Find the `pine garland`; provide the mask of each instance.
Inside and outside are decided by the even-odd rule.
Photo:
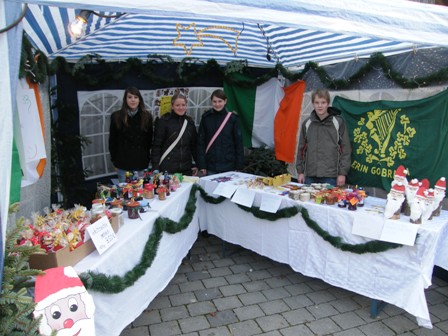
[[[80,274],[80,278],[87,289],[91,289],[99,292],[112,294],[121,292],[135,283],[140,277],[144,275],[146,271],[152,264],[157,254],[158,249],[163,232],[174,234],[183,230],[188,227],[191,222],[196,209],[196,188],[193,184],[183,215],[178,223],[167,218],[163,217],[157,218],[154,224],[153,229],[146,243],[139,263],[132,269],[126,272],[124,276],[115,275],[111,276],[101,273],[90,271]]]
[[[124,276],[115,275],[111,276],[101,273],[90,271],[80,274],[80,278],[88,290],[91,289],[99,292],[112,294],[121,292],[135,283],[146,271],[151,266],[153,261],[157,254],[158,249],[163,232],[174,234],[179,232],[187,228],[191,222],[196,210],[196,190],[207,203],[214,204],[219,204],[226,200],[224,196],[215,197],[209,196],[201,186],[194,184],[191,189],[184,213],[178,223],[172,220],[164,217],[159,217],[155,222],[153,229],[146,243],[139,263],[132,269],[126,272]],[[298,206],[293,206],[281,209],[275,214],[265,212],[254,206],[250,208],[238,205],[240,209],[249,212],[257,218],[272,221],[293,217],[300,213],[308,227],[326,241],[336,248],[341,250],[358,254],[369,253],[377,253],[400,247],[403,245],[379,241],[372,241],[361,244],[352,244],[344,243],[341,237],[333,236],[319,226],[315,221],[310,218],[306,208]]]
[[[359,70],[347,79],[332,78],[325,69],[314,62],[306,63],[302,71],[294,73],[286,69],[282,64],[278,63],[261,76],[251,75],[251,68],[247,66],[247,62],[237,61],[230,62],[224,67],[220,66],[216,60],[212,59],[205,62],[189,57],[185,58],[180,62],[174,62],[172,58],[166,55],[149,54],[145,63],[136,58],[130,58],[118,67],[116,62],[107,62],[96,54],[88,54],[74,64],[69,64],[63,57],[58,57],[50,62],[42,52],[33,48],[25,34],[23,38],[21,66],[19,72],[20,79],[26,76],[33,82],[41,83],[45,81],[47,77],[55,74],[59,71],[63,71],[89,86],[100,86],[112,81],[117,81],[127,74],[134,73],[145,78],[161,87],[173,86],[182,83],[186,85],[195,80],[213,74],[237,86],[249,88],[259,86],[280,73],[286,78],[293,82],[304,78],[309,71],[314,71],[325,86],[330,89],[337,90],[349,89],[353,84],[357,84],[359,80],[378,68],[382,69],[384,75],[402,88],[416,88],[437,85],[448,80],[448,68],[441,69],[423,77],[407,78],[393,69],[386,57],[381,53],[373,53],[365,65],[361,66]],[[157,75],[155,69],[161,64],[177,67],[176,71],[178,78]],[[100,73],[90,74],[85,71],[85,64],[97,64],[100,69]],[[252,78],[251,80],[234,79],[234,72],[241,72]]]
[[[274,221],[286,218],[290,218],[300,213],[306,224],[311,229],[324,240],[331,244],[334,247],[341,250],[358,254],[383,252],[392,249],[402,247],[401,244],[379,241],[375,240],[360,244],[352,244],[344,243],[341,237],[333,236],[328,232],[323,229],[313,220],[309,216],[308,210],[306,208],[298,206],[293,206],[280,209],[275,214],[261,211],[259,207],[253,206],[249,208],[240,205],[236,205],[241,209],[252,214],[254,217],[265,220]],[[198,187],[201,192],[201,195],[206,202],[216,204],[214,201],[209,202],[213,197],[208,196],[204,199],[205,192],[199,185]]]

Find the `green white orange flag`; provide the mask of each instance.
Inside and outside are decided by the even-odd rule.
[[[285,93],[284,97],[281,102],[275,118],[274,127],[274,132],[275,152],[277,160],[293,163],[295,158],[298,126],[300,118],[304,92],[306,86],[304,81],[297,81],[284,89]]]
[[[240,120],[244,146],[248,148],[255,148],[265,146],[272,148],[274,147],[274,119],[278,109],[281,100],[284,94],[280,81],[276,78],[272,78],[258,87],[241,87],[228,82],[224,82],[224,89],[228,98],[227,107],[229,111],[236,111],[239,116]],[[247,78],[243,75],[237,74],[234,78],[241,80]]]

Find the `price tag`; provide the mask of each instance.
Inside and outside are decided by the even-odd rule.
[[[116,242],[117,238],[109,221],[105,215],[92,224],[87,227],[87,232],[91,238],[97,250],[100,255]]]

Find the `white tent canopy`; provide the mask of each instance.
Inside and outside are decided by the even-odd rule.
[[[277,61],[287,67],[300,67],[310,61],[322,64],[339,62],[360,57],[368,57],[374,52],[381,52],[387,55],[424,47],[437,46],[448,47],[448,8],[403,0],[348,0],[344,1],[324,0],[309,1],[299,0],[252,1],[248,0],[189,0],[180,4],[178,0],[151,1],[145,0],[126,1],[116,0],[105,2],[85,0],[76,1],[56,0],[30,0],[30,9],[24,21],[24,28],[35,46],[52,58],[61,56],[73,62],[88,54],[97,54],[107,60],[122,60],[132,57],[146,59],[149,54],[168,55],[177,61],[187,56],[203,60],[214,59],[223,64],[233,60],[246,60],[250,66],[273,67]],[[106,13],[126,13],[115,19],[91,16],[86,36],[77,41],[68,35],[66,27],[81,8]]]
[[[51,59],[60,56],[75,62],[87,54],[97,54],[109,61],[124,60],[129,57],[147,58],[149,54],[169,55],[177,61],[187,56],[203,60],[215,59],[221,63],[237,60],[246,60],[250,66],[274,66],[277,61],[289,68],[300,67],[312,60],[321,64],[339,62],[354,58],[370,56],[373,52],[381,52],[385,55],[434,46],[448,47],[448,7],[398,0],[229,0],[189,0],[181,2],[177,0],[112,0],[108,1],[84,0],[30,0],[25,2],[18,0],[0,0],[0,18],[1,28],[13,22],[20,14],[21,8],[26,2],[29,6],[25,19],[10,31],[0,35],[0,67],[6,74],[0,84],[3,105],[0,159],[2,158],[0,178],[1,183],[0,212],[4,236],[9,196],[10,161],[12,144],[12,117],[14,112],[13,103],[17,82],[21,40],[19,36],[23,27],[33,44]],[[80,9],[111,13],[127,13],[116,19],[102,19],[94,15],[89,22],[88,35],[76,41],[67,34],[66,26]]]

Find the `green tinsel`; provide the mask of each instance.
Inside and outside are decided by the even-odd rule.
[[[167,218],[163,217],[157,218],[154,224],[153,229],[145,245],[142,255],[138,264],[133,269],[126,272],[122,277],[117,275],[111,276],[91,271],[80,274],[80,278],[87,289],[91,289],[103,293],[118,293],[133,285],[140,277],[144,275],[146,271],[151,265],[157,253],[159,245],[163,232],[174,234],[183,230],[189,226],[196,210],[196,188],[193,184],[183,215],[178,223]]]
[[[379,241],[375,240],[360,244],[352,244],[344,243],[341,237],[333,236],[323,229],[313,220],[309,216],[308,210],[305,207],[293,206],[281,209],[275,214],[262,211],[257,207],[253,206],[250,208],[239,205],[236,205],[241,209],[252,214],[254,217],[265,220],[273,221],[280,220],[280,219],[293,217],[299,213],[301,213],[302,217],[309,228],[334,247],[341,250],[358,254],[383,252],[392,249],[402,247],[401,244]],[[216,204],[213,200],[214,198],[209,196],[203,197],[207,195],[200,186],[198,186],[201,195],[206,202]]]
[[[104,293],[118,293],[133,285],[146,271],[151,265],[157,253],[159,245],[163,232],[174,234],[183,230],[189,226],[196,210],[196,190],[207,203],[214,204],[220,204],[227,199],[221,196],[216,198],[208,195],[201,186],[194,184],[191,189],[184,213],[178,223],[172,220],[164,217],[160,217],[156,220],[152,231],[146,243],[139,262],[134,268],[126,272],[124,276],[110,276],[100,273],[89,271],[81,274],[80,277],[86,289],[90,289]],[[304,207],[294,206],[281,209],[275,214],[265,212],[254,206],[249,208],[238,205],[239,208],[254,215],[256,217],[260,219],[272,221],[293,217],[300,213],[307,225],[323,239],[336,248],[341,250],[358,254],[382,252],[403,246],[398,244],[379,241],[372,241],[362,244],[348,244],[343,242],[341,237],[332,236],[309,217],[308,211]]]
[[[250,67],[242,63],[237,66],[238,71],[250,76],[252,80],[239,80],[234,78],[235,66],[232,62],[228,62],[228,67],[222,67],[213,58],[205,63],[194,58],[188,57],[177,63],[170,57],[165,55],[149,54],[145,63],[135,58],[129,58],[124,65],[118,68],[114,62],[107,62],[98,55],[86,55],[75,64],[69,64],[63,57],[57,57],[50,63],[45,55],[41,52],[32,48],[31,44],[24,34],[22,46],[22,57],[20,65],[19,78],[27,76],[32,82],[43,83],[49,75],[53,75],[62,70],[90,86],[100,86],[112,81],[117,81],[127,74],[134,73],[147,79],[151,82],[162,87],[172,86],[190,82],[211,74],[222,77],[222,79],[235,85],[248,88],[259,86],[273,77],[277,77],[279,72],[286,78],[293,82],[304,78],[308,71],[314,71],[327,88],[337,90],[347,89],[369,73],[379,67],[382,69],[384,75],[403,88],[419,88],[439,84],[448,80],[448,68],[439,70],[425,77],[407,78],[393,69],[385,56],[380,53],[373,53],[367,63],[354,74],[347,79],[341,79],[331,78],[325,69],[314,62],[305,63],[303,70],[297,73],[290,72],[280,63],[263,75],[257,77],[250,75]],[[169,78],[155,74],[156,67],[161,64],[177,64],[177,78]],[[85,64],[95,64],[101,68],[101,74],[89,74],[84,71]]]

